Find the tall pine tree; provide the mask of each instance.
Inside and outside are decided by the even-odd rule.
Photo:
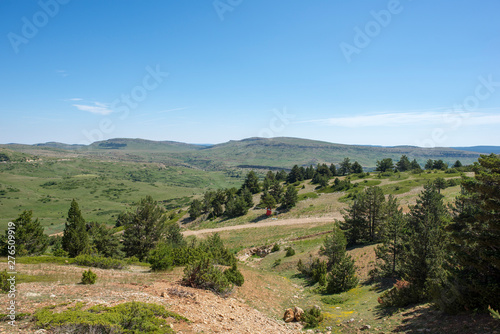
[[[85,221],[82,215],[77,202],[73,198],[70,208],[68,212],[68,216],[66,220],[65,227],[63,234],[62,243],[62,247],[64,251],[68,252],[70,257],[75,257],[81,254],[90,250],[90,245],[88,233],[87,233]]]

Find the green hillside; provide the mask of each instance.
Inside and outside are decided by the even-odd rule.
[[[460,151],[449,148],[421,148],[408,146],[388,147],[379,147],[335,144],[326,142],[295,138],[280,137],[271,139],[259,138],[251,138],[239,141],[233,141],[213,146],[199,151],[186,153],[186,162],[193,164],[208,164],[216,162],[220,165],[233,166],[265,166],[285,168],[290,168],[294,165],[308,165],[320,163],[340,163],[345,157],[349,157],[352,161],[357,161],[364,167],[376,167],[376,161],[385,158],[391,158],[397,161],[404,153],[411,159],[416,159],[423,166],[428,159],[436,160],[441,159],[449,164],[453,164],[456,160],[460,160],[464,164],[470,164],[478,159],[479,153]]]

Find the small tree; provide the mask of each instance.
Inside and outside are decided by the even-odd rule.
[[[67,220],[63,234],[62,244],[62,248],[68,253],[70,257],[75,257],[89,250],[90,246],[89,237],[86,228],[85,220],[83,218],[77,202],[73,199],[69,210]]]
[[[44,234],[44,230],[38,219],[32,220],[32,211],[25,210],[19,215],[17,219],[12,222],[15,224],[16,255],[20,256],[33,255],[40,255],[44,253],[49,244],[49,240],[48,236]],[[6,230],[5,235],[0,242],[3,255],[8,255],[8,230]]]
[[[276,207],[276,202],[273,196],[271,196],[268,192],[264,192],[261,196],[261,202],[266,208],[270,208],[272,209]]]
[[[201,201],[197,199],[194,199],[191,203],[191,204],[188,211],[191,219],[193,220],[197,218],[202,215],[203,206]]]
[[[106,257],[122,257],[121,244],[118,236],[111,233],[112,230],[107,228],[103,223],[93,223],[88,224],[88,231],[92,247],[100,254]]]
[[[396,164],[396,168],[401,172],[403,172],[411,169],[411,163],[406,155],[402,155],[400,159]]]
[[[256,194],[256,193],[260,192],[260,190],[259,181],[257,176],[253,170],[247,174],[247,175],[243,185],[242,188],[246,187],[252,194]]]
[[[394,167],[393,160],[390,158],[386,158],[376,162],[377,166],[376,171],[384,172],[394,169]]]
[[[294,186],[293,185],[289,185],[283,197],[283,201],[281,203],[283,208],[285,209],[289,209],[295,206],[298,200],[298,193]]]
[[[88,271],[84,271],[82,274],[81,283],[84,284],[95,284],[95,283],[97,279],[97,274],[96,274],[89,269]]]
[[[351,169],[351,173],[356,174],[363,173],[363,169],[361,165],[356,161],[352,164]]]
[[[166,219],[165,212],[150,195],[141,200],[136,210],[129,214],[129,218],[125,225],[125,230],[123,236],[123,243],[126,254],[130,257],[135,256],[141,260],[145,259],[148,255],[149,251],[153,249],[165,234],[166,226]]]
[[[342,176],[350,173],[351,169],[351,165],[350,160],[349,158],[344,158],[344,160],[340,163],[339,172]]]

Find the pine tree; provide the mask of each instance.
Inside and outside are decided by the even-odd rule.
[[[410,169],[413,170],[422,170],[421,166],[420,165],[416,160],[415,158],[411,163]]]
[[[403,276],[415,286],[425,296],[429,292],[429,288],[443,278],[443,266],[445,254],[445,248],[447,244],[447,239],[444,233],[444,226],[448,218],[447,212],[443,203],[443,196],[439,194],[434,185],[430,183],[424,186],[424,190],[418,197],[416,205],[410,208],[408,223],[408,235],[404,257],[404,263],[402,267]]]
[[[382,245],[377,246],[375,251],[378,262],[378,267],[383,277],[400,277],[401,273],[402,258],[406,234],[406,218],[397,201],[391,194],[384,209],[384,220],[381,227]]]
[[[489,305],[500,305],[500,162],[500,158],[492,154],[488,156],[483,155],[478,159],[480,165],[475,166],[475,179],[464,179],[462,183],[462,194],[456,200],[453,212],[453,218],[447,229],[450,233],[452,238],[449,249],[453,256],[449,258],[449,266],[451,271],[448,286],[451,286],[452,296],[448,298],[448,302],[445,308],[452,307],[459,310],[470,310],[477,309],[485,311]]]
[[[346,245],[347,243],[343,231],[337,226],[335,226],[331,234],[325,238],[323,247],[320,249],[321,254],[327,256],[327,266],[329,273],[327,277],[327,286],[326,291],[329,293],[338,293],[343,292],[355,287],[357,284],[358,280],[355,274],[355,268],[354,261],[346,251]]]
[[[340,175],[344,175],[349,174],[350,170],[351,170],[351,166],[350,159],[348,158],[344,158],[344,159],[340,164],[339,171]]]
[[[121,248],[121,244],[118,236],[111,233],[112,230],[107,228],[103,223],[98,223],[92,222],[87,224],[87,228],[89,235],[92,248],[100,254],[106,257],[116,257],[118,258],[122,256]]]
[[[130,257],[135,256],[141,260],[146,258],[150,250],[156,247],[159,241],[165,238],[166,226],[166,218],[165,211],[155,202],[151,196],[141,199],[137,209],[129,214],[129,218],[125,225],[125,230],[123,236],[123,243],[126,254]]]
[[[267,208],[271,208],[272,209],[276,207],[276,202],[273,196],[268,193],[269,192],[264,192],[261,196],[260,200],[262,205]]]
[[[49,244],[49,240],[48,236],[44,234],[44,229],[41,225],[38,219],[32,220],[32,211],[25,210],[19,215],[17,219],[13,221],[15,228],[15,252],[17,256],[36,255],[40,255],[44,253]],[[8,255],[8,230],[6,230],[5,235],[0,242],[0,247],[4,256]]]
[[[90,246],[89,237],[86,228],[85,220],[82,216],[77,202],[73,198],[70,208],[68,212],[68,216],[66,220],[64,232],[63,231],[62,247],[64,251],[68,252],[70,257],[75,257],[81,254],[90,250]]]
[[[351,169],[351,173],[356,174],[363,173],[363,169],[361,165],[356,161],[352,164]]]
[[[289,209],[295,206],[298,200],[298,193],[294,186],[293,185],[289,185],[283,197],[283,199],[281,203],[283,208],[285,209]]]
[[[269,191],[270,195],[272,195],[276,202],[276,203],[280,203],[282,201],[284,193],[284,191],[283,187],[279,181],[274,181]]]
[[[196,199],[194,199],[191,203],[191,204],[188,211],[191,219],[193,220],[201,216],[202,212],[202,203],[200,200]]]
[[[411,169],[411,163],[406,155],[402,155],[400,159],[396,164],[396,168],[401,172],[403,172]]]
[[[243,185],[242,188],[246,187],[253,194],[260,192],[259,180],[255,172],[252,169],[247,175]]]
[[[242,198],[245,200],[247,209],[248,208],[252,208],[254,205],[253,201],[253,197],[251,193],[248,189],[249,188],[244,187],[243,189],[242,187],[241,194]]]

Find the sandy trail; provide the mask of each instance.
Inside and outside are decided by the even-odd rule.
[[[269,218],[261,222],[232,226],[199,230],[189,231],[184,231],[183,234],[184,236],[197,235],[209,233],[214,233],[224,231],[233,230],[237,230],[249,228],[257,228],[275,226],[283,226],[294,225],[307,224],[328,222],[332,222],[336,219],[343,219],[342,215],[340,213],[336,213],[328,216],[320,217],[293,218],[287,219],[278,219],[272,220],[272,218]]]

